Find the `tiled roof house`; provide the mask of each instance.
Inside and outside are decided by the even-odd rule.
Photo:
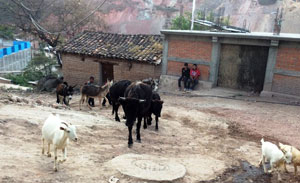
[[[94,76],[97,83],[103,83],[107,78],[117,80],[128,79],[133,81],[151,77],[158,78],[161,72],[162,49],[162,39],[160,35],[131,35],[117,34],[98,32],[84,31],[84,32],[74,37],[58,49],[62,57],[63,66],[62,70],[64,75],[65,80],[72,84],[76,84],[81,85],[88,80],[89,76]]]

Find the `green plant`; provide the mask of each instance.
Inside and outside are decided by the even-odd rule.
[[[39,54],[32,59],[24,70],[24,76],[29,80],[38,80],[43,77],[52,74],[52,67],[56,64],[55,60],[52,59],[47,57],[43,54]]]
[[[190,12],[186,12],[184,16],[178,16],[172,20],[171,27],[171,29],[176,30],[190,30],[191,26],[191,19],[192,15]],[[215,16],[213,12],[211,11],[210,11],[207,16],[203,11],[198,11],[196,15],[195,19],[201,20],[205,20],[213,22],[215,21]],[[194,25],[194,29],[192,30],[210,30],[210,27],[203,25],[195,23]],[[230,25],[230,16],[226,16],[222,21],[221,24],[226,25]]]
[[[0,25],[0,37],[7,39],[13,39],[14,37],[14,29],[8,26],[2,25]]]
[[[28,81],[22,74],[15,75],[11,74],[9,74],[5,76],[8,80],[9,78],[13,84],[17,84],[23,86],[29,86]]]
[[[17,84],[23,86],[29,86],[31,85],[27,83],[30,81],[34,81],[39,80],[43,77],[50,75],[51,75],[55,76],[56,74],[52,72],[52,67],[56,64],[55,60],[52,59],[47,57],[43,54],[42,54],[35,56],[29,63],[22,74],[15,75],[11,74],[9,74],[5,76],[6,78],[11,80],[13,82],[11,83]]]

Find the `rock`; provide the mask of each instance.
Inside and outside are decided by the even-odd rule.
[[[26,104],[29,104],[29,101],[27,99],[23,98],[22,97],[22,102]]]
[[[43,102],[39,99],[37,100],[36,101],[37,104],[42,105]]]
[[[21,98],[17,97],[16,98],[16,102],[20,103],[21,102],[22,102]]]

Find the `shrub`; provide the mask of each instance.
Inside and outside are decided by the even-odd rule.
[[[5,76],[6,78],[11,80],[13,82],[11,83],[17,84],[23,86],[30,86],[30,84],[28,84],[28,81],[35,81],[39,80],[44,77],[50,75],[57,76],[57,74],[53,73],[52,72],[52,67],[56,64],[55,60],[52,59],[47,57],[43,54],[38,54],[40,55],[35,56],[29,63],[22,74],[15,75],[11,74],[9,74]]]

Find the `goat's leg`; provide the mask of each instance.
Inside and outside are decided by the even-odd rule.
[[[67,148],[66,147],[62,149],[63,157],[64,155],[63,160],[58,161],[62,163],[65,162],[67,159]]]
[[[48,147],[47,154],[48,157],[51,157],[50,148],[50,143],[48,143]]]
[[[297,166],[298,165],[294,164],[294,174],[297,175]]]
[[[266,157],[262,156],[261,163],[263,166],[264,172],[267,173],[267,170],[265,164],[265,158]]]
[[[45,139],[43,137],[42,139],[42,154],[44,154],[44,143]]]
[[[284,169],[287,174],[288,172],[288,171],[286,167],[286,162],[283,162]]]
[[[54,171],[55,171],[59,170],[57,168],[57,148],[55,145],[54,150]]]
[[[274,170],[274,164],[271,160],[270,162],[270,166],[271,168],[268,172],[268,173],[272,173]]]

